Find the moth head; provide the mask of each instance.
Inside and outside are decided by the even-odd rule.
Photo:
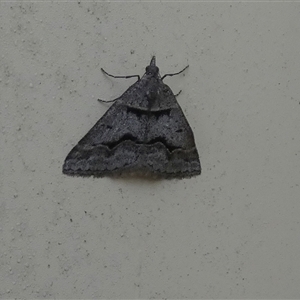
[[[159,68],[156,66],[155,66],[150,65],[146,67],[146,74],[151,76],[155,77],[157,76],[159,72]]]
[[[158,75],[159,71],[159,69],[156,65],[156,59],[154,55],[151,60],[150,65],[146,67],[146,74],[154,77]]]

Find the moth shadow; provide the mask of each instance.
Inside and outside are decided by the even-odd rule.
[[[110,174],[109,176],[106,176],[115,182],[120,182],[132,184],[134,185],[139,184],[143,184],[143,185],[147,184],[151,185],[155,184],[160,183],[165,180],[176,179],[174,178],[168,178],[161,176],[157,175],[149,174],[131,173],[133,174],[119,175],[114,175]]]
[[[115,184],[120,183],[124,183],[133,186],[151,186],[156,185],[162,182],[162,179],[156,178],[158,179],[153,178],[139,177],[131,177],[127,178],[123,177],[110,177],[110,178]]]

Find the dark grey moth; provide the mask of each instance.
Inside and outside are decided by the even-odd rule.
[[[123,78],[138,77],[137,81],[132,85],[119,98],[106,102],[115,102],[94,126],[79,142],[71,151],[66,158],[63,167],[63,174],[75,176],[94,176],[98,177],[115,175],[120,176],[132,174],[145,177],[176,178],[184,178],[201,174],[201,167],[198,153],[195,144],[193,133],[172,91],[162,80],[167,76],[176,75],[184,71],[188,66],[181,71],[173,74],[166,74],[161,78],[154,56],[146,68],[146,72],[141,79],[139,75],[125,76],[113,76],[101,69],[106,75],[116,78]]]

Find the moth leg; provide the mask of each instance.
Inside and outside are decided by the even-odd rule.
[[[181,89],[177,94],[173,95],[176,97],[180,95],[182,91]]]
[[[138,79],[139,80],[140,80],[140,76],[138,75],[121,76],[118,76],[112,75],[108,73],[102,68],[101,67],[101,71],[107,75],[108,76],[115,78],[130,78],[137,77]]]
[[[121,98],[122,97],[118,97],[112,100],[108,100],[96,99],[100,102],[107,103],[111,102],[115,102],[117,100]]]
[[[188,64],[185,68],[180,71],[175,73],[165,74],[161,79],[162,81],[165,77],[169,76],[172,76],[177,75],[181,73],[186,70],[189,66]]]
[[[116,76],[108,73],[102,68],[101,67],[101,71],[104,73],[108,76],[115,78],[130,78],[137,77],[138,79],[139,80],[140,80],[140,76],[138,75],[121,76]],[[109,103],[110,102],[114,102],[120,98],[121,97],[118,97],[112,100],[106,100],[98,99],[99,102]]]

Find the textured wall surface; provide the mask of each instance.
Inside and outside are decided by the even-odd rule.
[[[300,4],[289,2],[238,3],[234,2],[165,3],[145,2],[136,3],[54,2],[0,2],[0,124],[1,128],[0,217],[0,298],[291,298],[300,298],[300,222],[300,116],[300,58]],[[182,88],[178,100],[193,130],[203,169],[202,175],[191,179],[150,181],[140,179],[72,178],[62,174],[62,164],[69,151],[106,111],[109,105],[98,103],[97,98],[112,99],[122,94],[135,79],[112,79],[102,75],[101,67],[116,75],[142,74],[154,53],[162,74],[179,71],[189,63],[190,67],[183,75],[167,78],[166,82],[176,94]]]

